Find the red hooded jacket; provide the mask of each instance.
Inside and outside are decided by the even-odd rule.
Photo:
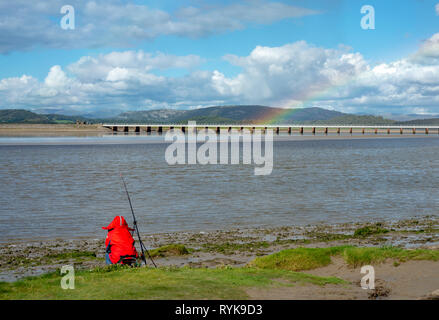
[[[124,256],[138,257],[137,252],[134,245],[134,240],[130,233],[133,229],[129,228],[127,222],[123,216],[116,216],[110,224],[106,227],[101,227],[105,230],[108,230],[108,232],[105,243],[111,262],[115,264],[120,262]]]

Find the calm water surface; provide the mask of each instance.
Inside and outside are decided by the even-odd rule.
[[[270,176],[254,176],[254,165],[191,165],[169,166],[164,159],[166,146],[159,137],[124,137],[95,138],[0,138],[0,241],[31,239],[86,237],[104,237],[105,233],[100,227],[108,224],[115,215],[123,215],[132,221],[128,203],[119,176],[119,171],[124,173],[142,232],[164,232],[184,230],[202,230],[260,226],[297,225],[321,222],[330,223],[384,219],[399,219],[439,213],[439,138],[387,138],[278,141],[274,142],[274,169]]]

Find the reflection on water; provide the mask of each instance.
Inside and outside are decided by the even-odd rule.
[[[254,165],[189,165],[169,166],[164,159],[166,144],[162,143],[163,137],[152,136],[102,137],[81,138],[0,138],[0,242],[12,239],[67,238],[83,236],[102,237],[101,226],[107,225],[115,215],[123,215],[132,221],[128,203],[119,178],[119,170],[125,176],[142,233],[186,230],[224,229],[238,227],[308,224],[319,222],[331,223],[406,218],[416,215],[437,214],[439,202],[437,183],[439,179],[439,138],[359,139],[276,141],[274,145],[274,169],[270,176],[253,176]]]

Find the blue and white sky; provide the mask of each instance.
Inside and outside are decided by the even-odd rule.
[[[150,1],[96,0],[52,0],[42,1],[20,0],[0,0],[0,109],[21,108],[42,112],[57,111],[74,114],[101,113],[105,115],[122,111],[166,108],[187,109],[217,105],[254,104],[288,108],[317,106],[345,112],[383,115],[404,114],[439,114],[439,0],[275,0],[218,1],[154,0]],[[364,15],[360,11],[364,4],[375,8],[375,30],[362,30],[360,23]],[[60,24],[63,15],[60,11],[65,4],[75,8],[75,30],[64,30]]]

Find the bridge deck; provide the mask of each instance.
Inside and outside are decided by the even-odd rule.
[[[212,128],[259,128],[285,129],[292,128],[321,128],[323,129],[328,128],[335,129],[339,128],[368,129],[433,129],[439,129],[439,126],[417,126],[379,125],[341,125],[327,124],[329,125],[322,124],[316,125],[302,124],[283,125],[239,124],[196,124],[195,126],[186,124],[171,124],[173,123],[165,124],[121,124],[103,124],[102,126],[107,128],[120,127],[139,127],[146,128],[148,127],[153,128],[160,127],[164,128],[175,127],[179,128],[183,127]]]

